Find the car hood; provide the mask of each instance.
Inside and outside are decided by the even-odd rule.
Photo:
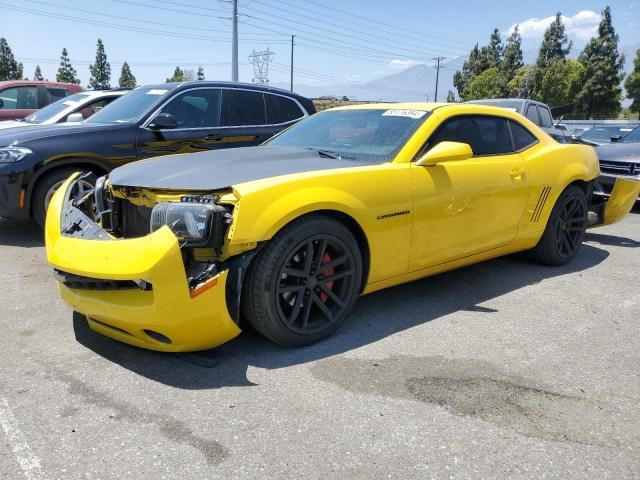
[[[369,165],[371,162],[343,159],[325,158],[316,151],[306,148],[271,146],[263,146],[219,150],[206,152],[172,155],[140,161],[125,165],[114,170],[109,175],[110,183],[115,186],[138,187],[179,190],[216,190],[251,181],[284,175],[330,169]]]
[[[0,146],[15,145],[24,145],[31,141],[66,135],[80,134],[98,131],[102,131],[113,128],[122,128],[121,124],[80,124],[72,126],[67,124],[56,124],[52,125],[34,125],[30,128],[9,128],[5,130],[0,130]]]
[[[0,121],[0,130],[4,130],[8,128],[11,128],[27,126],[33,126],[34,124],[29,123],[21,121],[13,120],[9,120],[5,121]]]
[[[601,145],[596,148],[600,160],[613,161],[636,162],[640,163],[640,142],[634,143],[620,143]]]

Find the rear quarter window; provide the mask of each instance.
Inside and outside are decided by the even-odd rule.
[[[514,144],[514,148],[517,152],[525,149],[531,146],[537,142],[537,138],[524,127],[515,121],[509,120],[509,124]]]
[[[278,124],[291,122],[302,118],[304,114],[296,102],[289,98],[282,96],[269,94],[265,94],[265,100],[267,119],[267,123],[272,124]]]

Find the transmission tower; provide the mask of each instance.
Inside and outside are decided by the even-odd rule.
[[[260,84],[269,84],[268,73],[269,64],[273,59],[275,53],[271,51],[268,47],[267,50],[258,52],[254,50],[248,57],[249,62],[253,65],[254,72],[253,77],[253,83]]]

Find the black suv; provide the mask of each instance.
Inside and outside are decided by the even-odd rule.
[[[38,224],[43,225],[47,206],[54,192],[73,171],[83,170],[94,173],[84,178],[82,188],[90,188],[96,178],[125,163],[166,154],[184,153],[215,149],[257,145],[301,119],[316,112],[311,100],[284,90],[250,84],[199,81],[176,84],[162,84],[137,88],[109,105],[78,126],[61,125],[8,129],[0,133],[0,216],[14,218],[34,218]]]

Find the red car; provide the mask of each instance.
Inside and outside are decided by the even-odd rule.
[[[9,120],[22,119],[33,112],[67,96],[85,90],[77,84],[42,81],[19,81],[4,81],[0,82],[0,121],[5,120]]]

